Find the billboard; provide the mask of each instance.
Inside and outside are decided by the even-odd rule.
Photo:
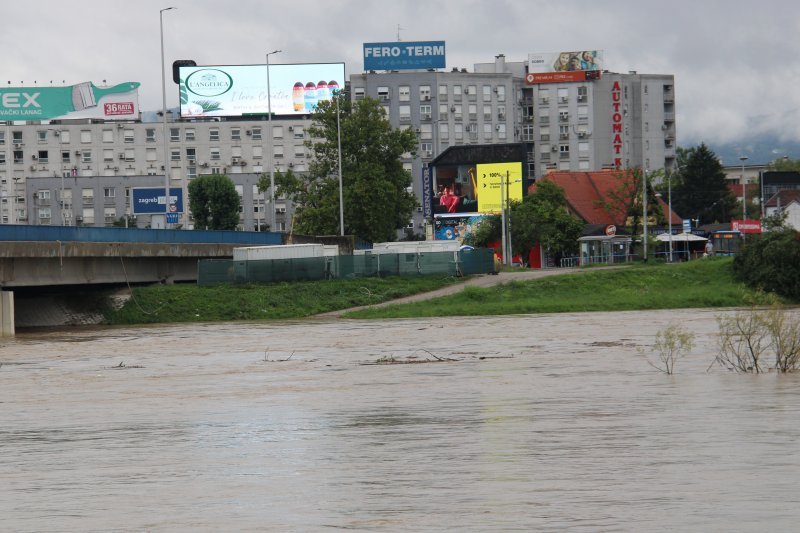
[[[132,190],[131,205],[133,215],[141,215],[164,214],[167,212],[170,214],[184,213],[182,189],[179,187],[170,187],[169,211],[165,207],[164,187],[134,187]]]
[[[34,87],[0,88],[0,121],[68,119],[84,119],[127,120],[139,118],[138,96],[139,82],[128,82],[108,87],[97,87],[89,81],[75,85],[60,87]]]
[[[434,240],[456,240],[463,243],[464,239],[469,235],[475,231],[480,223],[487,215],[476,214],[472,215],[442,215],[434,219]]]
[[[264,115],[270,113],[270,104],[275,115],[300,115],[312,113],[318,102],[331,99],[332,94],[345,86],[345,63],[316,63],[311,64],[287,64],[269,65],[269,98],[267,93],[268,81],[267,65],[201,66],[180,66],[179,71],[180,109],[182,117],[240,117],[246,115]]]
[[[572,82],[600,79],[603,67],[604,55],[602,50],[584,50],[582,51],[571,51],[532,53],[528,55],[528,71],[525,80],[528,85],[543,83]]]
[[[405,42],[363,43],[364,70],[395,70],[441,68],[445,68],[445,41],[427,41]]]
[[[475,167],[477,172],[478,199],[478,211],[482,213],[500,213],[502,207],[512,201],[521,201],[523,196],[522,171],[522,162],[517,162],[505,163],[479,164]]]

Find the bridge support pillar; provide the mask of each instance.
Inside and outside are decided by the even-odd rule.
[[[14,295],[13,291],[0,291],[0,336],[15,336],[14,304]]]

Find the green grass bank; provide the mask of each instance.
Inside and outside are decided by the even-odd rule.
[[[676,264],[637,264],[611,270],[589,270],[578,273],[521,282],[513,282],[488,288],[469,287],[454,296],[422,302],[353,311],[345,314],[346,318],[393,318],[459,316],[601,311],[614,311],[743,306],[758,300],[760,295],[733,279],[732,258],[711,258]]]

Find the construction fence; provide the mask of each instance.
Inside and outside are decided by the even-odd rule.
[[[226,283],[236,284],[323,280],[330,279],[423,275],[439,274],[455,276],[495,273],[494,250],[481,248],[456,252],[429,252],[415,253],[342,255],[338,256],[286,259],[238,261],[214,259],[200,260],[198,266],[198,285]]]

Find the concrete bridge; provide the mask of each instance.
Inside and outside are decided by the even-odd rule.
[[[209,258],[231,258],[233,247],[283,244],[283,234],[267,232],[199,231],[79,227],[2,225],[0,230],[0,327],[3,335],[14,335],[14,288],[20,288],[188,281],[196,281],[198,260]]]

